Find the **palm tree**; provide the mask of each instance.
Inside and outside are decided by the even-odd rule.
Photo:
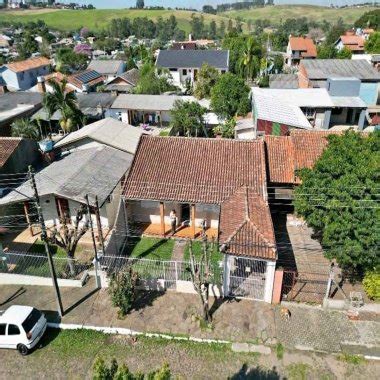
[[[256,51],[256,45],[253,37],[248,38],[248,39],[242,55],[239,61],[239,68],[243,76],[248,80],[254,78],[258,71],[259,65],[259,58],[255,55]]]
[[[66,84],[67,86],[67,81],[65,79],[60,82],[52,80],[48,83],[53,87],[53,93],[46,93],[45,95],[43,104],[46,111],[50,120],[51,116],[57,111],[60,111],[61,115],[60,124],[65,133],[70,132],[74,124],[79,124],[79,120],[82,115],[81,111],[79,110],[77,106],[75,93],[67,91]]]
[[[35,123],[29,119],[25,118],[21,119],[18,119],[13,122],[11,126],[12,136],[15,137],[19,137],[31,139],[35,140],[39,140],[40,136],[38,129]]]

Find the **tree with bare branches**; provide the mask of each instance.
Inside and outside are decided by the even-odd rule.
[[[85,205],[81,205],[77,210],[75,220],[71,223],[68,215],[64,215],[60,218],[59,227],[55,224],[48,234],[47,239],[48,243],[56,245],[62,248],[66,252],[71,275],[76,276],[74,263],[75,257],[75,252],[79,241],[88,230],[89,228],[89,220],[83,221],[83,219],[87,212],[87,208]]]
[[[214,250],[214,243],[215,245],[214,238],[211,243],[207,240],[207,235],[203,232],[202,239],[202,251],[201,256],[197,263],[192,247],[192,240],[189,241],[190,269],[191,278],[195,289],[198,294],[201,301],[203,318],[206,323],[211,323],[212,317],[210,312],[209,297],[209,287],[212,282],[211,260],[211,256]]]

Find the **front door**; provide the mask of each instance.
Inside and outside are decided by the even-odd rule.
[[[190,204],[181,204],[181,222],[186,224],[190,224]]]
[[[67,222],[65,223],[70,223],[71,219],[70,218],[70,213],[69,202],[67,199],[63,198],[56,197],[56,206],[58,215],[60,219],[60,220],[64,220]]]

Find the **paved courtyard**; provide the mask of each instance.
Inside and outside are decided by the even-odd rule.
[[[237,301],[233,300],[212,304],[214,320],[212,330],[202,329],[194,317],[199,313],[199,301],[197,296],[172,292],[141,292],[135,308],[124,320],[117,319],[117,309],[112,306],[107,290],[94,291],[93,279],[84,288],[62,288],[62,296],[66,312],[62,320],[63,323],[103,327],[108,326],[126,328],[143,332],[154,332],[189,335],[194,337],[209,338],[241,342],[261,342],[273,345],[280,342],[289,348],[312,349],[319,351],[338,352],[345,347],[349,347],[351,352],[358,352],[367,347],[371,354],[380,356],[380,315],[372,315],[368,320],[350,321],[344,312],[337,311],[325,311],[319,308],[303,306],[295,304],[290,307],[291,315],[290,321],[285,321],[281,318],[279,308],[265,303],[246,300]],[[3,309],[12,304],[21,304],[32,305],[45,311],[51,321],[59,321],[53,290],[49,287],[40,287],[0,286],[0,308]]]

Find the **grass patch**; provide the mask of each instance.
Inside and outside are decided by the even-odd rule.
[[[162,260],[165,261],[171,260],[172,255],[174,246],[174,240],[170,239],[166,239],[145,237],[139,238],[132,238],[127,245],[126,250],[127,256],[144,259]]]
[[[339,355],[338,354],[338,359],[341,361],[351,364],[356,365],[360,365],[364,363],[365,363],[365,358],[361,356],[347,353],[343,353]]]
[[[284,355],[284,347],[281,343],[277,343],[276,348],[276,355],[278,360],[282,360]]]
[[[27,253],[34,253],[42,255],[46,255],[44,243],[40,240],[37,240],[30,248]],[[67,257],[66,253],[62,248],[55,245],[50,245],[50,251],[54,257],[66,258]],[[79,248],[78,246],[77,251],[80,250],[80,246]]]
[[[302,363],[295,363],[286,367],[286,371],[288,375],[288,379],[291,380],[306,380],[310,371],[310,366],[306,364]]]
[[[192,247],[194,255],[197,261],[198,260],[199,260],[201,256],[203,251],[202,242],[198,241],[193,241],[192,243]],[[213,251],[211,255],[211,263],[215,265],[219,264],[219,262],[223,260],[223,256],[219,251],[217,245],[216,243]],[[184,253],[184,261],[190,261],[189,243],[188,243],[185,248]]]
[[[164,137],[166,137],[170,135],[170,129],[165,129],[160,131],[159,136]]]

